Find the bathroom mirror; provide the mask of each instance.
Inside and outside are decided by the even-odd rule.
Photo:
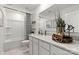
[[[56,23],[55,19],[48,19],[44,17],[40,17],[40,23],[39,21],[40,26],[39,24],[39,29],[43,31],[44,32],[45,30],[47,35],[51,35],[52,33],[56,31]]]
[[[53,20],[47,20],[46,23],[46,28],[55,28],[56,27],[56,23],[55,19],[51,19]]]
[[[61,18],[66,21],[64,22],[69,25],[72,25],[74,27],[74,31],[73,33],[73,29],[71,32],[74,34],[75,33],[78,33],[79,31],[79,4],[55,4],[53,5],[46,10],[40,13],[40,15],[44,18],[48,19],[46,22],[46,28],[48,29],[53,28],[54,29],[56,25],[55,22],[55,13],[57,13],[57,9],[59,9],[61,13]],[[49,31],[50,31],[50,30],[49,29]]]

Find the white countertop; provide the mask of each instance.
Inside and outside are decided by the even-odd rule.
[[[47,36],[43,35],[35,34],[30,34],[32,35],[28,35],[36,38],[39,38],[37,39],[42,40],[49,43],[54,45],[55,46],[59,47],[70,52],[75,54],[79,54],[79,41],[73,40],[73,43],[62,43],[56,42],[52,40],[52,36],[49,36],[45,35]]]

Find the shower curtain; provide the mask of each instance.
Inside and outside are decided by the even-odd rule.
[[[25,27],[26,32],[25,35],[25,40],[29,40],[29,34],[31,34],[32,29],[31,22],[32,24],[31,19],[31,14],[27,13],[26,14]]]

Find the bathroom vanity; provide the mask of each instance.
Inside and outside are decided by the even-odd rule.
[[[79,53],[79,42],[74,40],[73,39],[73,43],[59,43],[52,40],[52,36],[48,36],[36,34],[33,34],[29,35],[29,42],[30,40],[29,47],[30,52],[29,50],[30,55],[78,55]]]

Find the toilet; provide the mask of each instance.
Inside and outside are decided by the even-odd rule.
[[[22,41],[21,42],[21,46],[24,50],[25,49],[29,48],[29,40],[24,40]]]

